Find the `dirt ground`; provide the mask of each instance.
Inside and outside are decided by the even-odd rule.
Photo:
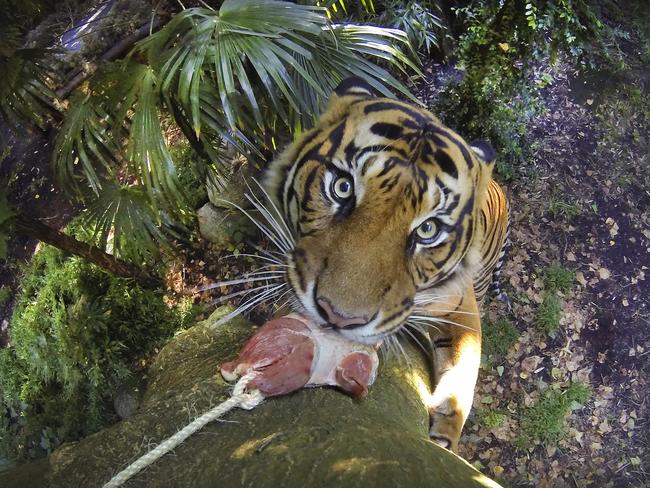
[[[502,278],[514,305],[511,315],[499,304],[490,304],[488,317],[509,317],[521,335],[501,363],[501,377],[493,365],[482,368],[475,396],[475,410],[467,424],[460,454],[488,474],[508,486],[564,487],[650,487],[648,438],[650,431],[648,420],[650,339],[648,299],[650,289],[646,276],[650,262],[650,170],[647,107],[636,105],[639,91],[647,96],[648,71],[621,78],[604,76],[575,77],[566,64],[555,76],[555,82],[543,93],[547,111],[535,120],[532,141],[536,146],[535,157],[512,182],[507,182],[513,216],[510,254]],[[592,388],[591,398],[583,407],[573,411],[567,419],[565,433],[559,442],[521,450],[515,447],[522,409],[534,403],[542,390],[551,384],[562,387],[573,381],[587,382]],[[556,263],[577,273],[575,286],[565,295],[560,328],[554,338],[541,336],[535,329],[535,314],[543,295],[542,269]],[[507,413],[503,425],[490,429],[481,424],[480,411],[493,410]]]

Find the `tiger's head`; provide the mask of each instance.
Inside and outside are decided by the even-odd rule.
[[[270,165],[265,177],[265,187],[291,228],[296,243],[288,256],[288,281],[306,314],[325,327],[335,327],[346,337],[360,342],[373,343],[398,330],[411,314],[418,293],[447,293],[467,285],[477,265],[480,239],[475,233],[481,204],[491,175],[493,151],[485,142],[471,146],[427,111],[419,107],[392,99],[375,97],[369,84],[358,78],[351,78],[339,85],[314,129],[302,135]]]

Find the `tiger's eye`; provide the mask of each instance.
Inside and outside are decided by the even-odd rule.
[[[353,187],[352,180],[346,176],[342,176],[335,179],[332,186],[332,193],[335,199],[342,201],[348,200],[353,194]]]
[[[416,230],[416,235],[419,242],[423,244],[431,243],[437,235],[438,231],[433,219],[428,219],[418,226]]]

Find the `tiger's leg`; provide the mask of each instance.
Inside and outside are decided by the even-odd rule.
[[[430,436],[432,441],[456,453],[462,428],[472,407],[475,384],[477,379],[480,362],[481,342],[481,330],[479,313],[472,287],[465,294],[461,303],[451,307],[447,306],[447,310],[456,310],[451,313],[442,311],[442,306],[437,306],[439,310],[432,309],[431,313],[440,321],[429,330],[433,348],[433,366],[436,385],[429,405],[430,423]]]

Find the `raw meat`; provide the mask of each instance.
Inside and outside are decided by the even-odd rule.
[[[253,370],[257,375],[249,384],[249,389],[258,389],[265,396],[274,396],[286,394],[304,387],[311,387],[328,385],[340,388],[355,398],[364,398],[367,394],[369,385],[375,381],[378,364],[378,359],[375,346],[351,342],[332,329],[324,329],[296,313],[269,321],[263,325],[246,344],[235,360],[221,365],[221,373],[226,381],[233,381]]]

